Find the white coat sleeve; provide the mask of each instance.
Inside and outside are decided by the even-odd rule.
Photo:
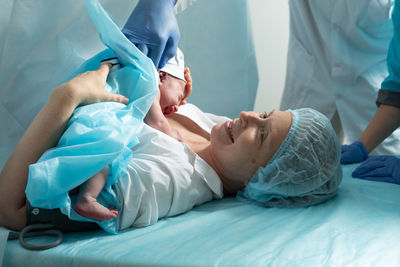
[[[175,11],[177,14],[183,11],[190,6],[195,2],[198,0],[177,0],[176,6],[175,7]]]

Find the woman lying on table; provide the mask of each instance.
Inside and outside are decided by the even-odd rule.
[[[144,124],[138,136],[139,143],[132,148],[133,156],[125,174],[118,181],[114,189],[119,201],[118,229],[123,229],[133,226],[146,226],[154,223],[160,218],[176,215],[187,211],[196,205],[225,196],[236,196],[240,199],[267,206],[299,207],[317,204],[332,198],[336,193],[342,177],[340,162],[340,147],[335,134],[328,120],[321,114],[311,109],[275,111],[269,113],[241,112],[238,118],[231,120],[202,112],[193,105],[187,104],[178,112],[168,116],[169,123],[182,134],[183,142],[178,141]],[[63,226],[58,224],[58,215],[51,215],[47,218],[41,218],[45,212],[30,206],[26,199],[25,190],[28,180],[29,165],[36,163],[45,151],[56,146],[66,126],[76,107],[102,101],[114,101],[124,103],[128,101],[124,96],[109,93],[103,90],[110,67],[108,64],[102,64],[99,69],[81,74],[54,89],[48,101],[37,115],[9,158],[0,175],[0,224],[14,230],[20,230],[31,223],[54,223],[55,227],[64,230]],[[75,230],[85,229],[85,223],[79,223]],[[71,219],[60,224],[74,224]]]

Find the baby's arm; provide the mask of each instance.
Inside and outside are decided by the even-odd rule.
[[[162,112],[159,99],[160,99],[160,93],[159,93],[153,103],[145,117],[144,122],[150,126],[161,131],[166,134],[172,137],[181,142],[183,140],[182,136],[178,130],[170,126],[169,122],[168,121]]]

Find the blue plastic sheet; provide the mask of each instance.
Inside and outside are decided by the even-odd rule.
[[[3,257],[6,244],[7,240],[10,230],[5,228],[0,225],[0,266],[2,266],[3,261]]]
[[[113,206],[120,209],[120,204],[112,187],[124,173],[131,158],[131,148],[138,142],[137,138],[144,118],[158,92],[158,75],[151,60],[142,54],[121,32],[119,28],[96,0],[86,0],[85,4],[104,44],[109,48],[85,62],[80,69],[71,75],[72,77],[79,73],[98,68],[102,60],[116,56],[123,68],[110,72],[105,89],[111,92],[123,94],[131,100],[128,105],[111,102],[98,103],[77,108],[69,122],[65,131],[56,148],[51,149],[44,153],[37,163],[30,166],[28,184],[26,190],[27,198],[33,206],[51,209],[59,208],[73,220],[94,221],[77,214],[71,207],[73,200],[69,197],[68,192],[81,184],[107,165],[111,164],[110,173],[107,183],[100,195],[98,201],[105,206]],[[108,232],[118,232],[118,218],[105,221],[98,221],[99,225]]]
[[[396,267],[400,265],[400,250],[398,249],[400,237],[400,185],[361,180],[352,178],[351,173],[358,164],[343,166],[343,180],[336,197],[322,204],[305,208],[268,208],[239,201],[234,198],[229,198],[209,202],[181,215],[164,219],[153,225],[148,227],[125,230],[117,235],[110,235],[102,231],[81,233],[66,234],[62,244],[50,250],[38,252],[25,250],[17,241],[9,241],[6,246],[4,266],[26,266],[27,261],[33,266],[226,266],[391,266]],[[44,237],[34,241],[38,243],[51,239]]]

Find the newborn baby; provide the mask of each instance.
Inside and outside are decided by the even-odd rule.
[[[178,111],[178,107],[186,103],[186,99],[190,96],[192,89],[192,81],[189,68],[184,68],[184,55],[178,47],[176,56],[170,59],[164,67],[158,71],[160,80],[159,85],[159,92],[143,121],[150,126],[163,132],[179,141],[183,140],[178,130],[170,126],[165,116]],[[82,216],[98,220],[106,220],[118,217],[118,210],[112,207],[108,208],[97,202],[97,198],[106,183],[109,173],[107,165],[99,172],[93,176],[82,185],[80,186],[77,201],[74,206],[74,210]]]
[[[184,68],[184,55],[178,47],[176,56],[170,59],[164,67],[158,71],[160,80],[159,87],[159,92],[144,120],[148,125],[161,131],[182,142],[182,137],[178,131],[170,126],[165,116],[178,111],[178,107],[186,103],[186,99],[190,96],[192,89],[192,81],[189,68]]]

